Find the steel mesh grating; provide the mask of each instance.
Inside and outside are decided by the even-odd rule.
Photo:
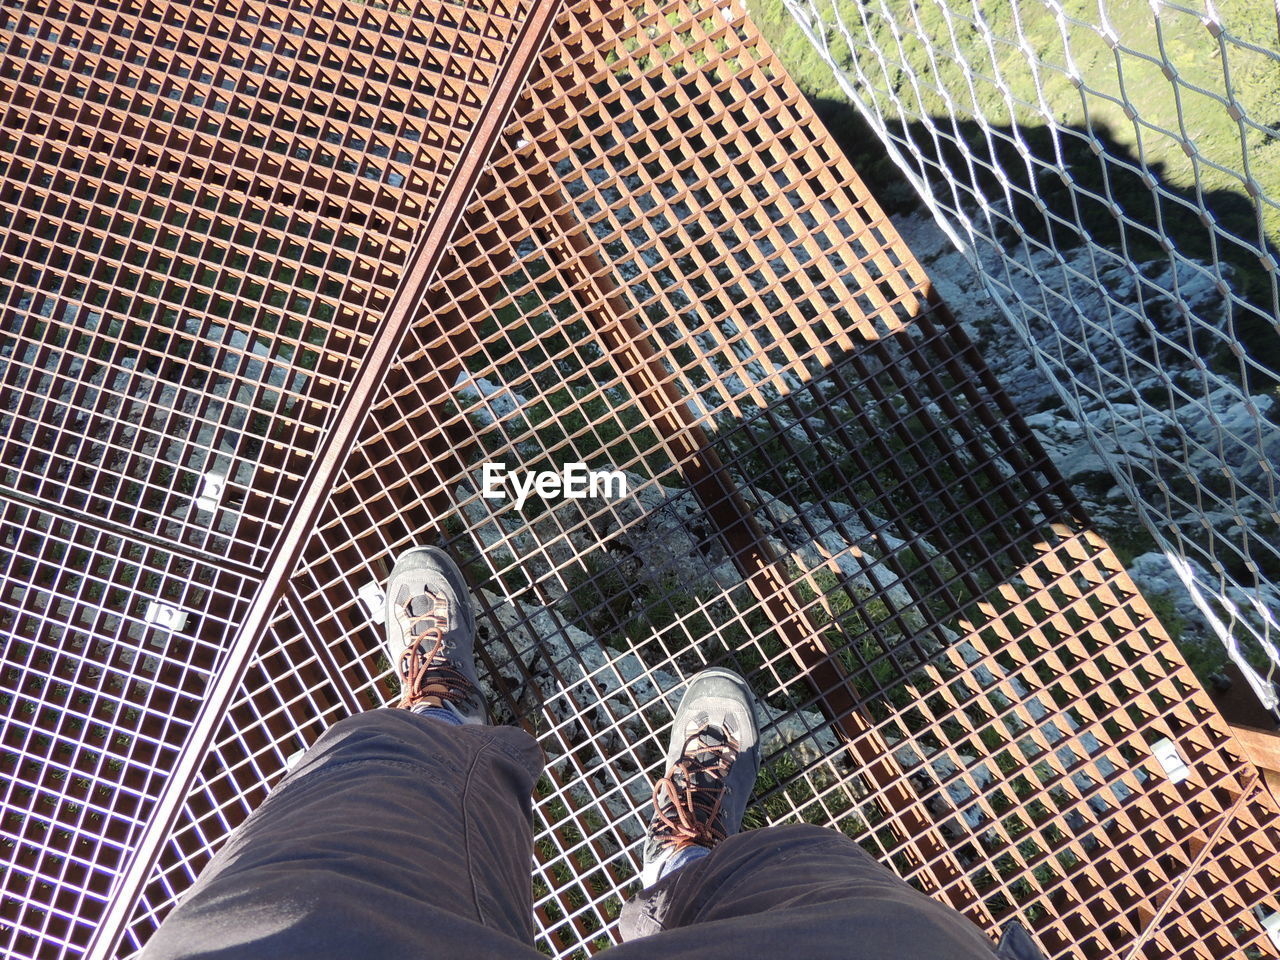
[[[8,864],[2,912],[9,947],[17,957],[38,944],[74,944],[100,916],[114,875],[149,816],[211,675],[220,667],[226,643],[247,606],[247,583],[234,574],[33,508],[7,502],[2,508],[5,554],[0,575],[0,626],[6,637],[1,703],[4,709],[4,845]],[[185,609],[192,621],[185,635],[158,633],[145,614],[150,602],[168,603]]]
[[[321,651],[315,650],[283,603],[259,649],[254,652],[242,687],[220,727],[180,816],[167,840],[158,869],[154,870],[126,933],[122,953],[140,948],[172,903],[199,874],[223,838],[249,815],[292,761],[328,726],[353,710],[327,679]]]
[[[108,8],[56,1],[36,13],[7,11],[1,79],[6,107],[3,124],[4,320],[4,484],[58,505],[259,568],[266,563],[343,391],[381,320],[417,234],[462,153],[515,28],[520,4],[403,10],[398,17],[375,8],[321,3],[305,13],[265,4],[227,8],[142,2]],[[207,472],[224,478],[226,490],[215,518],[191,506]]]
[[[13,776],[3,795],[5,884],[0,942],[13,957],[75,956],[117,927],[108,913],[124,897],[147,837],[163,826],[181,758],[205,751],[199,716],[224,672],[247,669],[248,682],[263,683],[263,674],[238,661],[236,641],[359,367],[371,348],[414,246],[455,184],[530,10],[529,4],[399,6],[395,11],[350,4],[96,4],[53,2],[35,10],[3,8],[0,83],[0,501],[4,514],[4,769]]]
[[[1252,870],[1275,871],[1275,837],[1242,813],[1262,796],[1221,723],[1106,547],[1081,528],[1070,500],[968,344],[929,300],[926,280],[745,23],[711,9],[645,8],[643,16],[579,5],[566,13],[419,319],[401,348],[290,587],[299,638],[320,637],[337,675],[314,690],[354,689],[362,705],[392,693],[360,589],[381,581],[396,551],[414,540],[444,539],[466,563],[480,609],[486,676],[504,718],[529,724],[552,759],[538,808],[534,900],[545,949],[565,955],[607,944],[621,894],[634,880],[643,809],[682,678],[706,662],[729,662],[748,674],[769,705],[768,753],[752,822],[797,818],[840,826],[922,888],[941,893],[990,928],[1021,914],[1053,954],[1211,956],[1270,948],[1249,906],[1265,902],[1266,881],[1227,903],[1193,892],[1242,880],[1227,834],[1250,836]],[[479,496],[478,463],[487,460],[534,468],[572,460],[629,471],[630,496],[515,509]],[[750,550],[735,546],[733,524],[712,519],[740,495],[781,562],[782,578],[752,593]],[[1173,787],[1151,758],[1151,741],[1172,735],[1204,778]],[[722,61],[674,76],[675,38],[722,47]],[[826,647],[802,667],[787,643],[799,622]],[[695,458],[714,454],[741,493],[698,477]],[[717,115],[733,118],[721,137],[749,147],[735,154],[708,130]],[[777,617],[780,597],[794,603],[790,625]],[[862,705],[860,726],[834,706]]]
[[[765,700],[765,761],[750,824],[799,819],[839,827],[916,885],[955,904],[989,930],[1020,915],[1055,957],[1274,955],[1254,909],[1269,910],[1280,858],[1272,801],[1111,552],[1097,537],[905,247],[739,9],[722,5],[577,3],[563,12],[383,382],[288,583],[242,666],[243,673],[125,931],[123,953],[140,946],[219,844],[280,778],[295,753],[341,716],[385,702],[394,691],[362,590],[383,580],[396,551],[413,541],[442,540],[466,566],[480,618],[482,669],[500,720],[525,724],[551,760],[538,794],[534,901],[544,949],[561,956],[607,945],[622,894],[634,883],[645,807],[683,679],[707,662],[735,665]],[[534,469],[571,461],[627,472],[628,495],[515,506],[480,496],[482,461]],[[1174,785],[1150,754],[1159,737],[1175,739],[1193,774]],[[69,916],[32,906],[48,944]],[[14,422],[39,423],[43,409],[26,399]],[[228,645],[201,633],[212,657]]]

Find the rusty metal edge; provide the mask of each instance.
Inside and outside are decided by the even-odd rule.
[[[267,626],[337,475],[368,412],[368,406],[439,267],[447,244],[464,212],[564,0],[538,1],[522,27],[481,117],[430,219],[416,242],[410,264],[392,300],[380,330],[375,337],[284,527],[284,535],[223,664],[194,722],[191,735],[124,872],[111,891],[109,906],[84,952],[90,960],[106,960],[114,956],[144,888],[193,783],[209,744],[239,683],[249,657]]]

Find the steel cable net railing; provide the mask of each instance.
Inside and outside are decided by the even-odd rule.
[[[1032,0],[995,4],[929,0],[785,0],[790,13],[943,229],[967,258],[1007,324],[1052,388],[1015,398],[1068,415],[1154,539],[1144,560],[1158,576],[1162,552],[1202,617],[1268,709],[1279,703],[1273,682],[1280,659],[1280,509],[1276,466],[1280,461],[1280,311],[1275,244],[1280,226],[1280,132],[1274,107],[1280,86],[1280,21],[1274,6],[1232,2],[1131,4]]]

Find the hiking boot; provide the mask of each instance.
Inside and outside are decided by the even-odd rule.
[[[432,707],[448,711],[467,724],[486,724],[487,710],[478,682],[474,662],[475,623],[467,585],[461,570],[443,550],[435,547],[413,547],[401,555],[395,563],[386,587],[385,649],[390,662],[395,666],[402,685],[402,696],[397,706],[410,709]]]
[[[661,878],[664,864],[692,846],[709,849],[740,829],[745,808],[760,769],[759,735],[754,706],[754,697],[745,681],[731,670],[712,668],[699,672],[689,683],[674,720],[671,742],[665,760],[666,775],[654,785],[654,815],[647,832],[641,879],[646,888]]]

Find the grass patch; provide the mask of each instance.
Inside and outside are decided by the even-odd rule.
[[[660,636],[667,639],[658,645],[658,656],[665,657],[660,648],[686,647],[690,650],[703,643],[705,656],[712,658],[734,652],[742,668],[749,671],[764,664],[764,656],[775,656],[783,651],[775,637],[770,644],[764,639],[772,636],[769,618],[754,603],[747,611],[736,611],[729,600],[720,595],[720,589],[712,584],[691,586],[680,573],[670,570],[650,579],[636,573],[627,560],[620,560],[602,549],[584,555],[566,574],[567,590],[559,602],[563,611],[578,625],[605,646],[620,652],[635,652],[643,658],[649,642]],[[677,630],[683,641],[668,635]],[[764,649],[751,652],[765,640]]]
[[[906,34],[900,49],[885,18],[869,7],[866,27],[857,8],[841,0],[835,4],[854,33],[854,51],[833,37],[832,53],[845,65],[859,61],[877,86],[889,84],[905,104],[906,116],[888,116],[892,132],[908,140],[938,196],[950,197],[949,172],[959,169],[989,201],[1012,197],[1011,216],[1030,236],[1068,248],[1088,238],[1134,262],[1168,259],[1157,232],[1162,231],[1182,254],[1198,260],[1221,260],[1233,267],[1236,292],[1256,309],[1235,311],[1234,330],[1252,358],[1273,374],[1280,369],[1280,339],[1273,325],[1276,285],[1253,250],[1261,244],[1272,252],[1280,232],[1280,208],[1251,198],[1240,175],[1245,159],[1262,195],[1280,199],[1280,140],[1239,124],[1221,102],[1191,87],[1226,96],[1219,45],[1197,17],[1164,9],[1158,22],[1146,4],[1118,5],[1107,14],[1123,53],[1123,90],[1110,43],[1096,30],[1097,8],[1086,0],[1066,0],[1067,39],[1080,86],[1068,75],[1062,33],[1051,8],[1018,6],[1016,24],[1013,5],[984,5],[981,16],[997,41],[989,47],[983,33],[964,21],[972,13],[932,2],[894,9]],[[891,212],[914,212],[921,203],[779,0],[749,0],[751,16],[880,201]],[[1268,57],[1228,44],[1234,102],[1256,123],[1273,126],[1280,97],[1280,75]],[[1215,9],[1230,33],[1270,49],[1276,40],[1247,0],[1222,0]],[[1239,363],[1223,345],[1212,356],[1221,374],[1239,376]],[[871,45],[903,65],[886,82]],[[1179,78],[1177,93],[1160,66],[1162,40]],[[1251,390],[1277,386],[1276,376],[1250,369]],[[1038,71],[1029,70],[1019,31],[1034,51]],[[1060,159],[1074,190],[1054,175]],[[1120,224],[1113,204],[1140,228]],[[1207,224],[1194,212],[1202,201],[1211,216]],[[894,109],[882,90],[875,91],[883,107]],[[925,80],[913,86],[909,73]]]

